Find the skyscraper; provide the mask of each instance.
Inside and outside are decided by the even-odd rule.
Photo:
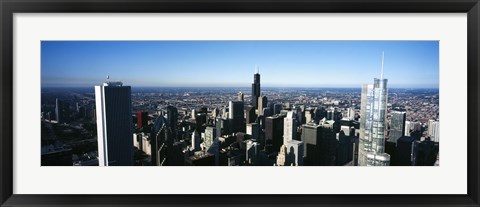
[[[229,104],[229,119],[234,122],[233,123],[232,125],[233,127],[233,132],[245,132],[244,115],[244,102],[240,101],[230,101]]]
[[[216,128],[212,126],[207,126],[205,130],[205,146],[207,150],[211,147],[214,141],[217,137],[216,136]]]
[[[320,120],[318,125],[312,122],[308,124],[304,124],[302,127],[302,138],[301,138],[304,143],[304,147],[305,165],[314,166],[327,166],[335,164],[335,155],[336,147],[337,143],[336,136],[334,129],[334,121],[328,120],[328,121],[324,119]]]
[[[303,125],[302,128],[301,140],[304,142],[304,155],[305,159],[304,161],[305,165],[319,165],[319,160],[318,156],[319,152],[319,146],[320,138],[319,140],[320,134],[320,126],[312,122]]]
[[[271,116],[266,118],[265,121],[265,141],[266,149],[269,151],[278,151],[283,144],[283,128],[284,124],[283,123],[284,117],[282,116],[274,115],[276,116]]]
[[[242,101],[243,103],[244,99],[244,95],[243,92],[238,92],[237,101]]]
[[[254,83],[252,85],[252,106],[256,107],[257,109],[258,105],[258,99],[260,96],[260,75],[257,67],[256,69],[256,73],[254,75]]]
[[[297,139],[297,134],[296,130],[297,126],[297,122],[295,114],[294,115],[293,111],[289,111],[288,110],[287,115],[284,119],[284,140],[283,142],[284,144],[291,140],[296,139]]]
[[[196,151],[200,150],[200,145],[201,137],[200,133],[196,130],[192,133],[191,139],[192,145],[191,144],[191,149],[192,151]]]
[[[260,144],[257,142],[251,140],[247,140],[246,143],[246,161],[248,165],[257,165],[258,163],[258,156],[260,149]]]
[[[258,105],[257,113],[259,116],[264,115],[265,115],[263,109],[267,107],[268,101],[267,97],[265,96],[260,96],[262,97],[258,97],[257,105]]]
[[[307,124],[311,122],[312,120],[312,115],[310,110],[306,110],[305,113],[305,123],[303,124]]]
[[[273,113],[274,115],[276,114],[280,114],[280,112],[283,108],[283,104],[279,103],[275,104],[274,105]]]
[[[326,117],[327,113],[328,112],[324,109],[326,108],[320,107],[318,107],[314,109],[314,118],[313,116],[315,123],[317,123],[318,124],[320,120]]]
[[[57,123],[60,123],[66,121],[64,120],[65,114],[65,109],[63,101],[57,98],[56,100],[55,111],[56,119]]]
[[[137,128],[141,128],[147,126],[148,124],[148,112],[146,112],[140,111],[136,113],[137,123]]]
[[[341,113],[332,108],[332,109],[327,110],[326,115],[326,119],[328,120],[339,121],[341,117]]]
[[[359,165],[364,166],[372,164],[381,163],[383,166],[386,162],[387,156],[384,156],[385,138],[387,103],[387,79],[383,79],[383,52],[382,55],[382,64],[381,79],[374,78],[374,84],[365,84],[362,86],[361,103],[360,137],[359,142],[359,155],[358,159]],[[379,158],[378,162],[374,160],[367,163],[367,154],[369,160]],[[377,153],[380,156],[376,156]]]
[[[428,136],[430,136],[431,141],[435,142],[439,142],[439,122],[434,120],[429,120],[428,123]]]
[[[354,120],[355,118],[355,112],[354,108],[351,107],[347,109],[347,114],[345,118],[349,119],[350,120]]]
[[[439,150],[439,144],[427,139],[428,140],[420,141],[416,141],[413,143],[412,164],[412,165],[417,166],[433,166],[437,160],[437,158]]]
[[[336,124],[339,124],[334,121],[330,120],[323,119],[319,122],[320,128],[320,153],[320,165],[329,165],[327,166],[335,165],[335,155],[337,144],[335,128]]]
[[[396,165],[401,166],[411,166],[412,164],[413,146],[414,148],[415,139],[411,137],[404,136],[398,139],[397,138],[396,153]]]
[[[158,166],[167,165],[167,152],[172,145],[170,137],[170,129],[168,125],[165,117],[161,115],[157,117],[152,128],[153,136],[152,134],[150,142],[151,146],[151,165]]]
[[[246,124],[253,123],[256,121],[257,117],[256,112],[255,114],[256,108],[252,106],[247,106],[245,112],[245,114]]]
[[[413,122],[409,121],[406,121],[405,124],[405,131],[404,136],[410,136],[410,133],[413,129],[414,131],[413,126]]]
[[[304,148],[304,143],[303,141],[293,140],[289,140],[291,141],[287,141],[284,145],[286,146],[287,152],[287,157],[288,163],[287,165],[302,166],[303,166]]]
[[[261,143],[260,136],[260,132],[261,132],[259,124],[255,123],[250,123],[246,125],[246,133],[250,135],[251,135],[252,139],[254,139],[258,142]]]
[[[391,114],[391,125],[389,137],[388,141],[391,142],[396,143],[399,138],[404,136],[405,132],[406,112],[394,111]]]
[[[95,86],[96,112],[97,122],[98,154],[99,166],[108,166],[112,165],[121,166],[129,166],[133,165],[133,143],[132,136],[133,136],[131,100],[131,90],[130,86],[125,86],[120,82],[106,82],[100,86]]]
[[[166,117],[169,128],[170,126],[171,135],[169,135],[173,138],[175,138],[177,137],[177,133],[178,127],[177,129],[178,115],[178,111],[176,107],[172,106],[167,106],[167,117]]]

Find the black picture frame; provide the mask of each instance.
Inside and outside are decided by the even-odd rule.
[[[53,0],[0,0],[1,20],[1,40],[0,61],[1,65],[0,82],[0,110],[1,118],[0,131],[1,135],[0,140],[0,206],[114,206],[118,205],[127,206],[269,206],[277,205],[290,206],[366,206],[379,205],[404,206],[479,206],[479,128],[478,120],[479,114],[478,106],[479,94],[479,50],[480,46],[479,35],[480,4],[478,0],[338,0],[182,0],[87,0],[83,1]],[[161,12],[172,13],[203,12],[254,13],[258,12],[275,13],[285,12],[290,13],[322,12],[341,13],[467,13],[468,23],[468,121],[468,170],[468,193],[464,195],[85,195],[27,195],[13,194],[13,151],[12,147],[13,135],[13,77],[13,13],[99,13],[125,12],[135,12],[144,13]]]

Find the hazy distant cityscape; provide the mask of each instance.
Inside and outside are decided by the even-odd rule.
[[[44,72],[49,70],[42,58],[41,127],[42,166],[430,166],[439,165],[439,87],[389,87],[394,84],[384,72],[384,62],[389,62],[380,51],[375,57],[379,66],[372,69],[377,75],[354,87],[290,87],[263,86],[262,79],[275,79],[276,75],[266,77],[258,67],[250,67],[251,82],[240,87],[216,86],[147,86],[132,86],[113,77],[104,77],[103,81],[93,85],[44,84],[49,81]],[[432,78],[438,80],[438,66]],[[326,78],[320,72],[318,78],[319,82]],[[301,76],[292,76],[292,80],[301,80]],[[340,75],[332,79],[343,79]]]

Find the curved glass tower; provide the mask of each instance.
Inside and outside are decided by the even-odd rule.
[[[390,156],[385,153],[385,139],[387,104],[388,93],[387,84],[387,79],[383,79],[383,53],[382,56],[382,73],[380,79],[375,78],[373,84],[365,84],[362,86],[361,103],[361,110],[360,131],[358,164],[361,166],[374,166],[383,165],[381,166],[389,165]]]

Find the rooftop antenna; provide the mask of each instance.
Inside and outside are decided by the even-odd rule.
[[[256,70],[256,74],[260,73],[259,72],[258,66],[256,64],[255,66]]]
[[[384,78],[383,79],[384,73],[384,51],[382,51],[382,58],[381,73],[381,78],[379,79],[383,80]]]

